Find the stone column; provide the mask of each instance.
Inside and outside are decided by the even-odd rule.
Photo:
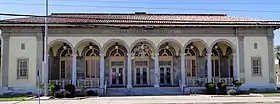
[[[238,62],[239,66],[239,76],[240,82],[241,80],[244,84],[245,82],[245,74],[244,59],[244,36],[238,36],[238,45],[239,59],[239,64]]]
[[[234,80],[238,80],[238,76],[237,63],[237,58],[236,53],[232,53],[233,61],[233,76]]]
[[[208,82],[212,82],[212,62],[211,57],[212,53],[208,52],[207,55],[207,78]]]
[[[155,52],[155,57],[154,61],[155,67],[154,65],[155,69],[155,82],[154,87],[159,87],[159,59],[158,55],[160,54],[156,53]]]
[[[77,84],[76,85],[77,79],[77,61],[76,63],[77,54],[73,54],[72,57],[73,55],[72,60],[72,84],[76,86]],[[75,52],[75,51],[74,50],[74,52]],[[79,87],[79,86],[78,85],[78,87]]]
[[[36,58],[37,56],[36,63],[36,67],[37,73],[36,77],[37,75],[36,79],[37,77],[36,81],[36,85],[39,85],[43,83],[41,83],[42,75],[42,70],[43,72],[42,68],[43,54],[43,37],[41,34],[36,36],[37,40],[37,51],[36,55],[37,53]]]
[[[275,62],[274,53],[274,35],[272,34],[268,34],[267,41],[268,55],[269,70],[269,83],[275,83],[275,76],[276,74],[274,66]]]
[[[104,87],[105,77],[104,79],[105,68],[104,57],[105,55],[104,54],[100,54],[100,81],[99,85],[100,83],[100,88],[104,88]]]
[[[183,87],[185,87],[186,83],[185,85],[186,81],[186,73],[185,60],[185,53],[182,52],[180,55],[181,63],[181,82],[182,80],[181,85]]]
[[[128,56],[127,59],[127,88],[132,88],[132,71],[131,58],[131,53],[128,53],[127,56]]]
[[[2,42],[3,40],[2,44],[3,42],[2,47],[2,51],[1,49],[2,53],[2,56],[1,54],[2,60],[2,64],[1,62],[2,68],[2,74],[1,72],[2,76],[2,87],[8,87],[8,78],[9,72],[8,74],[9,68],[9,45],[10,41],[8,40],[10,40],[10,36],[5,35],[7,34],[2,33],[2,40],[3,38]]]

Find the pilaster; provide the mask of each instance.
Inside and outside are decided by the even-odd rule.
[[[245,78],[245,74],[244,59],[244,36],[240,36],[239,34],[238,39],[238,45],[239,59],[239,77],[242,82],[245,83],[246,79]]]
[[[2,67],[2,87],[8,87],[8,83],[9,67],[9,48],[10,40],[10,36],[8,36],[3,33],[2,36],[3,41],[2,48],[2,65],[1,63]]]
[[[43,37],[42,35],[38,35],[36,36],[37,42],[37,46],[36,50],[37,48],[37,52],[36,55],[37,53],[36,58],[36,64],[37,76],[38,78],[36,80],[36,85],[39,85],[43,83],[41,83],[42,75],[42,70],[43,72],[42,68],[43,54]]]
[[[271,34],[267,36],[267,41],[268,55],[269,70],[269,83],[275,83],[275,74],[276,74],[274,66],[275,63],[274,60],[275,62],[274,57],[274,36],[275,35]]]

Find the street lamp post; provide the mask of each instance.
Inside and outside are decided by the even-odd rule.
[[[48,44],[48,0],[45,0],[45,15],[44,19],[45,25],[44,24],[45,28],[45,29],[44,33],[45,31],[44,38],[44,49],[43,53],[44,51],[43,55],[44,53],[44,59],[43,63],[44,69],[43,68],[44,72],[44,96],[47,96],[48,94],[48,48],[47,50]]]

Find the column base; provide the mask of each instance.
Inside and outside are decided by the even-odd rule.
[[[159,84],[155,84],[154,87],[160,87]]]
[[[127,88],[132,88],[132,85],[127,85]]]

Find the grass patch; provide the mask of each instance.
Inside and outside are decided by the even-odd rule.
[[[259,93],[257,94],[261,94],[265,97],[276,96],[280,96],[280,92],[269,92],[265,93]]]
[[[21,96],[19,97],[0,97],[0,101],[21,101],[29,97],[25,96]]]

